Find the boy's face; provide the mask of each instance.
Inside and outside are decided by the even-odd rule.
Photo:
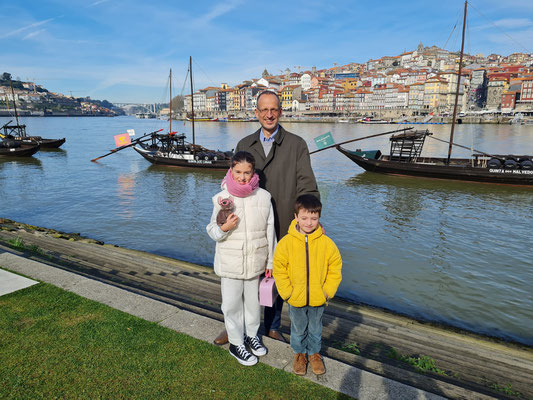
[[[300,209],[298,213],[299,214],[295,214],[295,218],[298,224],[300,231],[306,234],[310,234],[318,227],[319,223],[319,218],[320,218],[318,213],[312,213],[304,209]]]

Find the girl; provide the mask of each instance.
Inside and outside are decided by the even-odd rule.
[[[215,273],[221,277],[222,310],[230,344],[229,348],[230,354],[236,358],[240,364],[249,366],[258,363],[257,356],[265,355],[267,351],[256,334],[260,323],[260,308],[258,296],[259,284],[259,276],[263,273],[271,275],[273,251],[275,243],[274,217],[270,194],[259,187],[259,178],[255,171],[255,158],[249,153],[241,150],[232,157],[232,165],[221,184],[222,191],[212,198],[214,208],[210,223],[206,228],[209,235],[216,243],[214,263]],[[229,201],[221,201],[231,197],[234,203],[234,210],[222,224],[221,217],[217,225],[217,216],[221,208],[221,202],[226,205]]]

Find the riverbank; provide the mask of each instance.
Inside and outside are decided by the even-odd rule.
[[[113,117],[117,116],[116,114],[94,113],[71,112],[67,111],[63,112],[58,112],[54,111],[50,112],[37,111],[21,110],[17,110],[18,117]],[[14,110],[0,110],[0,117],[5,117],[14,118]]]
[[[424,323],[375,308],[335,299],[330,304],[324,317],[324,354],[368,371],[450,398],[472,398],[471,390],[479,394],[478,398],[488,395],[500,398],[520,393],[527,398],[533,396],[530,379],[533,374],[533,348],[482,336],[439,325]],[[0,245],[5,247],[18,241],[21,249],[34,250],[28,257],[136,292],[220,321],[222,317],[220,310],[219,280],[212,269],[148,253],[125,249],[79,236],[0,219]],[[283,332],[288,333],[289,318],[283,314]],[[415,372],[426,366],[426,371],[422,374]]]
[[[298,115],[296,116],[284,116],[280,118],[280,122],[303,123],[331,123],[354,124],[370,125],[374,124],[378,125],[397,124],[408,124],[429,126],[434,125],[447,125],[452,123],[452,118],[448,116],[439,116],[429,119],[425,116],[421,116],[404,118],[398,116],[392,117],[388,116],[383,119],[379,118],[367,121],[365,121],[360,117],[332,116],[304,116]],[[509,116],[495,116],[491,117],[477,116],[464,116],[456,119],[457,124],[502,124],[506,125],[511,123],[513,117]],[[253,117],[243,117],[242,119],[230,120],[202,120],[201,122],[227,123],[244,122],[249,122],[258,123]],[[173,118],[180,121],[189,121],[185,118]]]

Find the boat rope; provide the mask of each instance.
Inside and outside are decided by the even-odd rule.
[[[471,148],[456,143],[452,143],[453,146],[456,146],[464,149],[471,150],[474,152],[490,157],[496,157],[492,155],[479,150],[474,149],[473,147]],[[430,137],[432,139],[445,143],[450,143],[449,141],[437,138],[433,136],[427,136]]]
[[[180,96],[184,96],[183,95],[185,89],[185,86],[187,82],[189,74],[189,69],[187,69],[187,73],[186,73],[184,81],[180,92]]]
[[[458,18],[451,31],[449,36],[444,45],[442,48],[445,49],[450,39],[454,33],[456,29],[458,22],[459,24],[460,19],[460,15],[458,15]]]
[[[516,40],[509,34],[500,27],[492,20],[485,15],[478,9],[473,5],[471,1],[468,1],[469,5],[484,18],[494,27],[500,31],[500,32],[506,36],[512,41],[523,49],[527,53],[533,53],[521,43]]]
[[[197,67],[205,76],[212,85],[213,87],[217,87],[217,86],[213,81],[207,74],[203,69],[196,61],[197,60],[193,60],[195,67]]]

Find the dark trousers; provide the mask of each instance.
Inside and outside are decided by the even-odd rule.
[[[264,325],[266,334],[271,330],[279,330],[281,326],[281,317],[283,305],[283,299],[279,296],[278,296],[273,306],[264,308]]]

